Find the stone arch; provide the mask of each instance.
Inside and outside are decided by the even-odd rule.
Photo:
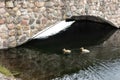
[[[67,18],[66,21],[71,21],[75,20],[76,21],[83,20],[87,20],[96,22],[106,24],[108,24],[116,28],[118,27],[113,23],[110,21],[103,18],[99,16],[91,15],[82,15],[80,16],[72,16],[71,18]]]
[[[106,22],[118,28],[120,27],[120,5],[120,0],[80,0],[0,0],[0,40],[0,49],[5,48],[11,47],[15,47],[24,43],[28,40],[33,36],[39,32],[50,26],[62,21],[66,17],[70,17],[71,15],[80,16],[92,16],[96,17],[94,19],[98,18],[103,21],[101,22]],[[7,3],[4,3],[8,1],[8,5]],[[22,2],[25,1],[24,3]],[[90,18],[91,19],[94,17]],[[98,19],[97,21],[99,21]]]
[[[66,1],[66,8],[65,12],[68,18],[69,17],[70,17],[74,15],[76,16],[87,15],[99,17],[106,20],[111,24],[111,23],[115,25],[115,27],[119,28],[120,26],[120,17],[119,13],[120,15],[120,10],[119,5],[120,7],[120,1],[118,0],[104,0],[106,1],[102,0],[72,0],[72,1],[70,0],[68,1]]]

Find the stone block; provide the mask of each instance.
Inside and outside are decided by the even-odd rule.
[[[14,36],[12,36],[8,38],[9,43],[16,41],[16,37]]]
[[[45,2],[45,6],[48,7],[53,7],[54,6],[54,2]]]
[[[15,36],[16,32],[15,30],[9,30],[9,36]]]
[[[8,29],[5,24],[1,25],[0,26],[0,32],[7,32],[8,30]]]
[[[8,29],[11,30],[15,28],[15,25],[12,23],[8,24],[7,25]]]
[[[3,41],[3,48],[8,48],[8,40],[6,39],[4,40]]]
[[[10,24],[11,23],[14,21],[15,21],[13,17],[11,16],[7,17],[6,15],[6,23]]]
[[[8,46],[9,47],[16,47],[17,45],[16,40],[14,41],[9,43]]]
[[[23,26],[20,24],[19,23],[16,27],[17,30],[21,30]]]
[[[26,9],[27,7],[28,9],[28,3],[27,2],[23,2],[22,8]]]
[[[17,36],[19,36],[23,34],[24,33],[20,30],[17,30]]]
[[[28,25],[28,20],[23,19],[21,22],[21,25]]]
[[[47,18],[43,17],[45,18],[42,18],[41,22],[42,20],[42,24],[46,24],[47,22]]]
[[[24,35],[19,36],[17,42],[19,43],[17,44],[21,44],[24,43],[27,39],[27,38],[26,34],[22,34]]]
[[[0,0],[0,8],[6,7],[5,6],[5,2],[3,1],[2,3]]]
[[[34,3],[32,2],[28,3],[27,6],[31,8],[35,7]]]
[[[14,6],[14,5],[13,1],[6,1],[6,7],[9,8],[13,8]]]
[[[0,33],[0,38],[3,39],[8,39],[8,37],[9,37],[7,32],[2,32],[4,33]]]
[[[21,14],[21,11],[18,10],[16,13],[16,16],[21,16],[22,12]]]
[[[5,19],[1,18],[3,19],[0,19],[0,25],[5,23]]]
[[[23,30],[26,31],[30,29],[30,26],[23,26]]]
[[[38,7],[43,7],[45,4],[46,3],[41,1],[38,1],[34,2],[35,6]]]

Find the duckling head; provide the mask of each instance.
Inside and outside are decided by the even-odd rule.
[[[84,47],[81,47],[80,49],[81,51],[84,50]]]
[[[64,48],[61,50],[65,51],[67,49]]]
[[[81,46],[80,51],[83,53],[89,53],[90,51],[89,50],[82,47]]]

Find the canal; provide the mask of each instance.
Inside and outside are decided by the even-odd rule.
[[[0,50],[0,64],[8,69],[12,72],[15,73],[16,71],[16,74],[14,74],[15,77],[20,79],[21,80],[114,80],[120,80],[120,35],[119,37],[120,31],[116,29],[112,26],[108,24],[104,23],[104,24],[100,23],[96,23],[91,21],[76,21],[75,23],[71,25],[68,29],[64,30],[57,34],[44,39],[31,40],[24,44],[15,48],[4,50]],[[80,52],[80,47],[84,47],[90,50],[90,53],[82,54]],[[67,55],[63,54],[62,49],[64,48],[72,50],[71,54]]]

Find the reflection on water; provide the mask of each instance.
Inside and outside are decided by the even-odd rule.
[[[106,48],[108,47],[103,47],[93,46],[95,47],[90,47],[88,48],[92,51],[91,52],[90,54],[80,54],[78,50],[74,50],[70,55],[65,55],[54,53],[51,54],[29,49],[30,48],[21,48],[11,49],[7,51],[1,51],[0,58],[0,62],[12,71],[16,71],[20,72],[20,75],[16,76],[21,78],[24,80],[51,80],[49,79],[58,80],[97,80],[111,80],[114,78],[115,80],[119,80],[120,72],[120,48],[115,49],[112,47]]]
[[[1,50],[0,53],[0,64],[4,65],[7,68],[12,71],[16,71],[21,73],[15,76],[24,80],[114,80],[119,80],[120,78],[120,43],[119,43],[115,41],[119,41],[120,38],[118,33],[120,32],[118,29],[118,31],[107,29],[109,28],[105,29],[100,28],[100,29],[95,28],[96,30],[90,28],[90,29],[87,30],[81,27],[80,29],[76,23],[73,29],[71,26],[69,29],[58,34],[53,37],[51,36],[50,38],[43,40],[34,40],[29,42],[24,45],[17,48],[10,49],[6,50]],[[89,54],[80,54],[80,53],[79,49],[82,45],[91,51]],[[62,52],[62,48],[66,47],[72,50],[72,53],[69,55],[64,55]],[[88,23],[90,27],[94,24],[94,25],[98,27],[102,25],[102,24]],[[113,43],[115,44],[113,46],[112,42]],[[82,23],[81,26],[83,25]]]
[[[89,55],[89,57],[92,56],[90,57],[95,59],[94,60],[87,68],[79,70],[80,71],[69,75],[67,74],[62,77],[59,77],[52,80],[114,80],[112,79],[117,80],[119,80],[120,78],[120,49],[114,50],[113,47],[109,48],[105,48],[104,46],[104,52],[102,47],[97,48],[99,47],[93,47],[95,48],[90,48],[90,49],[95,51],[90,53],[93,53]]]

